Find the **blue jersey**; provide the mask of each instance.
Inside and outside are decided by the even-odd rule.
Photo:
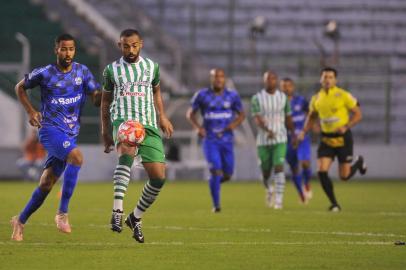
[[[233,140],[233,131],[224,129],[235,119],[237,113],[244,111],[240,97],[236,91],[225,89],[221,95],[216,95],[213,89],[207,88],[198,91],[194,96],[191,101],[192,110],[195,111],[199,110],[203,118],[203,126],[206,131],[206,140],[228,141],[229,142]]]
[[[292,119],[294,123],[295,131],[296,135],[297,134],[303,129],[308,111],[309,106],[307,101],[303,96],[299,96],[295,95],[296,96],[293,96],[290,102],[292,114]]]
[[[85,66],[79,63],[73,62],[71,71],[65,73],[60,71],[55,63],[39,68],[35,69],[29,74],[25,75],[24,88],[29,89],[39,86],[41,91],[41,108],[42,120],[41,125],[45,127],[52,126],[71,136],[77,136],[79,132],[81,111],[86,99],[86,95],[91,93],[100,88],[99,84],[95,80],[89,69]]]

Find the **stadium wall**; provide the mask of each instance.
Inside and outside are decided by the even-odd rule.
[[[402,179],[406,181],[406,168],[404,158],[406,151],[406,146],[386,145],[356,145],[354,151],[355,154],[364,154],[368,167],[367,179]],[[110,181],[113,173],[116,162],[116,157],[114,153],[108,154],[103,154],[103,147],[100,145],[82,145],[80,146],[85,158],[84,164],[80,173],[80,181],[88,181],[92,182],[101,181]],[[236,148],[236,168],[234,178],[236,180],[253,180],[260,179],[260,172],[257,166],[257,161],[255,149],[251,146],[240,146]],[[185,161],[178,163],[172,163],[168,164],[168,178],[184,180],[193,179],[207,179],[207,170],[204,162],[201,158],[201,153],[200,149],[195,149],[198,156],[196,160],[192,162]],[[16,167],[15,160],[21,155],[18,148],[3,148],[0,152],[0,179],[8,180],[21,178],[21,174]],[[146,179],[146,174],[138,167],[133,165],[133,180]],[[313,146],[313,157],[312,162],[313,172],[316,172],[316,146]],[[337,163],[334,163],[331,172],[334,179],[337,179]]]

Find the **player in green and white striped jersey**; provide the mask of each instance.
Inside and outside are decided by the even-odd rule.
[[[142,194],[134,211],[130,213],[125,222],[133,232],[133,237],[139,242],[144,242],[144,237],[141,230],[141,218],[146,210],[156,199],[165,181],[165,160],[162,140],[158,128],[159,126],[168,138],[173,134],[173,127],[165,113],[160,91],[159,65],[151,60],[140,56],[140,52],[143,46],[143,42],[139,32],[133,29],[126,29],[120,33],[120,40],[118,44],[123,56],[118,60],[108,65],[103,72],[103,92],[101,109],[102,121],[102,134],[106,153],[110,152],[115,144],[119,159],[113,176],[114,190],[114,201],[111,222],[111,229],[116,232],[122,232],[123,201],[130,179],[130,171],[136,153],[139,157],[148,175],[149,180],[144,187]],[[142,144],[137,147],[132,147],[124,144],[118,143],[116,135],[120,124],[127,120],[134,120],[143,124],[146,131],[146,136]],[[113,137],[111,133],[110,120],[112,125]]]
[[[287,127],[294,136],[294,127],[291,115],[290,104],[286,95],[277,88],[278,84],[278,78],[275,72],[271,71],[267,71],[264,75],[264,82],[265,88],[260,91],[251,98],[251,112],[255,122],[258,127],[257,140],[257,152],[263,177],[263,182],[266,188],[266,201],[268,206],[277,209],[281,209],[282,207],[284,188],[285,184],[284,165],[287,148]],[[272,169],[274,169],[273,179],[275,183],[275,199],[273,195],[274,191],[273,184],[268,182],[272,172]]]

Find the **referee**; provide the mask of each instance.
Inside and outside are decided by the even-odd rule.
[[[327,67],[322,70],[320,82],[322,87],[317,94],[312,97],[309,108],[309,112],[303,129],[298,136],[298,140],[303,140],[305,135],[309,130],[316,119],[319,118],[321,127],[321,140],[317,151],[318,159],[318,176],[323,189],[331,203],[328,211],[339,212],[341,209],[335,197],[332,181],[327,174],[335,157],[337,157],[339,164],[339,174],[341,179],[345,181],[350,179],[358,170],[362,176],[366,173],[367,169],[363,157],[361,156],[356,157],[353,163],[353,137],[350,129],[358,123],[362,118],[361,110],[357,101],[350,93],[336,86],[337,80],[337,71],[333,68]]]

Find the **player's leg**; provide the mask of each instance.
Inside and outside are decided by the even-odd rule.
[[[353,141],[351,132],[348,130],[344,135],[344,146],[337,149],[337,153],[339,164],[339,174],[341,179],[345,181],[349,180],[358,171],[363,175],[366,173],[367,169],[363,156],[358,156],[353,163]]]
[[[287,144],[285,143],[281,143],[273,145],[273,152],[272,163],[274,167],[274,171],[275,191],[275,203],[274,208],[277,209],[282,209],[283,205],[283,198],[286,180],[285,179],[284,166],[286,155],[287,148]]]
[[[298,151],[290,144],[288,144],[286,159],[291,170],[292,177],[292,181],[294,184],[297,191],[302,202],[305,202],[305,198],[303,190],[302,180],[301,176],[299,172]]]
[[[137,149],[133,147],[123,144],[117,142],[117,133],[119,126],[122,122],[118,121],[113,123],[113,136],[116,146],[118,157],[118,162],[114,171],[113,178],[113,186],[114,190],[113,207],[112,214],[110,222],[112,231],[120,233],[122,230],[122,222],[124,211],[123,206],[123,202],[130,180],[130,173],[131,169]]]
[[[146,129],[147,134],[145,139],[141,146],[140,145],[138,155],[140,155],[144,167],[148,175],[149,179],[142,190],[142,194],[133,212],[129,214],[125,221],[126,225],[130,227],[133,232],[133,238],[140,243],[144,243],[144,237],[141,228],[142,223],[141,219],[149,207],[155,202],[165,182],[166,177],[165,172],[165,159],[162,140],[159,134],[152,130]]]
[[[235,165],[234,156],[234,144],[231,142],[227,143],[225,143],[221,145],[222,149],[221,154],[221,160],[223,175],[221,182],[222,183],[230,181],[234,171],[234,163]]]
[[[311,142],[310,137],[307,136],[304,141],[301,142],[298,147],[297,154],[298,159],[300,164],[301,170],[302,179],[304,184],[304,192],[307,200],[312,198],[312,192],[310,182],[312,173],[311,168]]]
[[[267,206],[269,207],[273,207],[274,200],[274,196],[273,195],[274,191],[272,183],[270,183],[269,179],[270,179],[272,168],[272,155],[271,146],[258,146],[257,148],[257,152],[259,163],[261,169],[263,184],[265,188],[265,201]]]
[[[70,233],[71,229],[68,218],[68,208],[70,200],[72,196],[77,183],[78,177],[79,172],[83,162],[83,156],[81,152],[78,147],[74,147],[69,153],[66,157],[67,163],[64,173],[64,178],[63,183],[60,203],[58,211],[55,217],[55,221],[58,228],[60,232],[66,233]]]
[[[220,199],[221,180],[223,176],[221,157],[221,146],[217,143],[212,141],[204,140],[203,145],[202,144],[204,155],[209,166],[210,173],[209,184],[210,192],[212,200],[213,208],[213,212],[221,212]]]
[[[52,167],[52,163],[58,163],[54,157],[49,157],[45,165],[45,168],[40,179],[39,185],[34,191],[30,199],[23,210],[19,216],[14,216],[11,220],[11,224],[13,228],[13,232],[11,238],[12,240],[19,241],[23,241],[23,231],[24,225],[32,214],[40,207],[48,195],[53,186],[58,179],[61,172],[55,173]]]

